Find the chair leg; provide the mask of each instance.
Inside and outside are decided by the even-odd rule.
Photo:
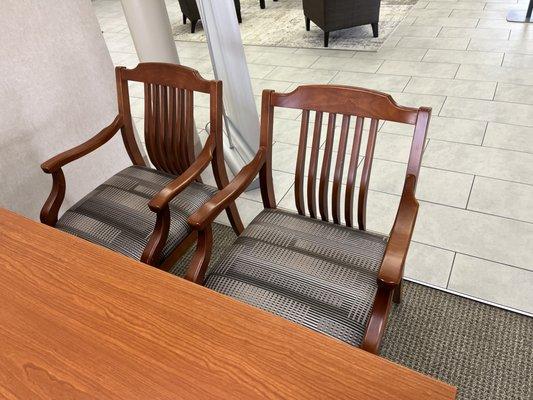
[[[184,14],[182,14],[183,22],[183,24],[186,24],[187,22],[187,16]]]
[[[378,23],[376,22],[371,24],[373,33],[373,37],[378,37]]]
[[[237,12],[237,17],[238,23],[242,23],[242,21],[241,10],[240,9],[235,11]]]
[[[196,23],[197,25],[198,20],[193,20],[195,21],[191,21],[191,33],[195,33]]]
[[[237,208],[235,202],[233,202],[226,208],[226,212],[229,220],[234,231],[237,235],[240,235],[244,229],[244,227]]]
[[[197,246],[194,254],[189,264],[185,279],[201,285],[203,284],[204,279],[211,256],[213,240],[212,229],[210,225],[205,230],[198,232]]]
[[[310,19],[306,17],[305,19],[306,31],[310,31]]]
[[[403,279],[398,285],[394,291],[393,300],[395,304],[399,304],[401,303],[402,295],[402,285]]]
[[[265,9],[265,0],[260,0],[260,7],[261,9]]]
[[[329,41],[329,32],[324,32],[324,47],[328,47]]]

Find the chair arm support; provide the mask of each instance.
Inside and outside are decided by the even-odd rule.
[[[112,123],[90,139],[80,145],[59,154],[41,164],[41,168],[45,173],[52,174],[53,181],[51,191],[40,212],[40,219],[42,223],[53,226],[57,223],[59,210],[64,199],[66,190],[66,184],[64,175],[62,169],[63,166],[92,152],[110,140],[123,125],[122,116],[118,115]]]
[[[218,192],[195,213],[189,217],[188,222],[193,230],[203,230],[233,201],[247,188],[257,175],[260,169],[264,164],[267,151],[265,147],[260,147],[253,160],[242,169],[227,186]]]
[[[155,212],[159,212],[168,206],[169,202],[183,190],[202,173],[212,160],[215,147],[215,141],[213,135],[208,136],[208,137],[204,147],[194,162],[178,177],[170,182],[153,197],[148,204],[151,210]]]
[[[122,126],[123,122],[121,115],[117,115],[111,124],[103,129],[97,134],[85,142],[73,148],[63,152],[55,156],[41,164],[42,170],[46,173],[55,173],[65,165],[86,155],[97,149],[111,139]]]
[[[408,175],[405,181],[404,187],[395,221],[388,242],[378,276],[378,283],[382,286],[392,288],[400,283],[403,275],[403,269],[414,228],[417,216],[419,205],[414,193],[415,191],[416,179],[414,175]]]

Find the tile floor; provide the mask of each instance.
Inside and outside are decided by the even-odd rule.
[[[406,278],[525,313],[533,315],[533,25],[506,23],[505,16],[509,8],[526,8],[525,0],[420,0],[378,53],[315,49],[278,48],[249,46],[245,48],[257,102],[264,87],[286,92],[301,83],[340,83],[367,87],[388,92],[401,104],[433,107],[433,113],[418,191],[421,207],[412,247],[406,265]],[[386,123],[381,125],[369,198],[369,229],[387,233],[393,221],[410,141],[410,132],[398,124]],[[295,208],[292,188],[299,112],[277,113],[274,149],[275,186],[280,207]],[[95,0],[93,4],[114,63],[133,67],[138,61],[119,0]],[[178,52],[182,63],[197,69],[207,77],[213,76],[206,44],[177,41]],[[238,203],[243,218],[248,222],[261,208],[259,193],[254,191],[244,194]],[[132,87],[134,116],[138,127],[142,126],[142,91]],[[196,118],[199,127],[208,119],[206,104],[199,101]],[[166,1],[171,20],[181,19],[176,1]]]

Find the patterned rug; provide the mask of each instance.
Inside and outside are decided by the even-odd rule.
[[[381,349],[381,356],[420,372],[458,387],[458,400],[524,400],[533,399],[533,318],[518,314],[410,282],[404,283],[402,304],[392,310]],[[214,224],[214,245],[212,262],[216,260],[236,238],[230,227]],[[191,256],[190,252],[174,266],[171,272],[182,277]]]
[[[240,26],[243,43],[247,45],[275,46],[305,48],[323,48],[323,31],[311,22],[311,29],[308,33],[305,29],[305,23],[301,0],[280,0],[276,2],[270,0],[266,0],[266,9],[260,9],[258,0],[241,0],[241,12],[243,21]],[[417,0],[382,0],[380,11],[379,38],[373,38],[370,24],[363,26],[331,32],[329,42],[329,48],[364,51],[377,51],[404,18]],[[174,36],[176,40],[185,41],[206,42],[205,33],[199,22],[195,34],[190,34],[190,22],[183,26],[181,18],[173,23]]]

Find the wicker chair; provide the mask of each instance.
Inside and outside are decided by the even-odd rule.
[[[226,188],[221,191],[189,218],[190,225],[200,231],[209,226],[214,217],[241,193],[258,173],[264,209],[250,224],[236,241],[211,269],[205,280],[205,286],[351,344],[372,352],[378,351],[392,300],[399,303],[404,265],[418,210],[415,192],[431,109],[398,106],[389,95],[369,90],[344,86],[313,85],[303,86],[288,94],[263,91],[260,148],[254,160],[243,169]],[[370,175],[379,120],[387,120],[414,126],[414,133],[401,200],[390,235],[386,236],[366,231],[366,207]],[[276,209],[272,177],[272,142],[274,106],[303,110],[295,174],[295,194],[297,213]],[[366,119],[370,119],[369,130],[358,195],[357,221],[353,216],[353,203],[360,149]],[[321,138],[323,113],[329,113],[325,142]],[[308,128],[311,112],[315,112],[312,139],[308,140]],[[319,155],[321,143],[325,143],[320,172],[318,176]],[[191,270],[195,270],[201,284],[204,271],[191,264]],[[350,120],[355,116],[355,122],[351,140]],[[342,121],[340,127],[335,128],[338,116]],[[341,196],[345,202],[341,214]],[[333,144],[338,135],[338,146]],[[345,226],[341,225],[343,213]],[[330,166],[334,158],[334,170]]]
[[[183,20],[183,24],[186,24],[188,18],[191,22],[191,33],[195,33],[197,23],[200,19],[200,14],[195,0],[178,0],[182,12]],[[241,11],[240,0],[234,0],[235,8],[238,22],[240,23],[242,22]]]
[[[116,67],[118,102],[118,114],[111,124],[86,142],[56,156],[42,164],[43,171],[52,175],[53,183],[52,190],[41,211],[41,222],[152,265],[167,270],[199,238],[195,260],[209,259],[211,248],[210,231],[200,237],[187,223],[187,218],[216,193],[217,189],[201,183],[200,173],[211,164],[218,188],[222,189],[228,182],[222,151],[222,82],[205,80],[194,70],[183,66],[161,63],[142,63],[133,69]],[[119,172],[96,188],[58,218],[58,214],[65,194],[65,178],[62,167],[96,150],[114,137],[121,130],[124,145],[133,165]],[[129,97],[128,82],[144,82],[145,137],[147,152],[155,168],[148,167],[142,157],[134,136]],[[195,92],[210,94],[210,133],[202,150],[196,158],[194,154],[194,129],[193,100]],[[233,201],[226,210],[235,232],[239,233],[244,229]]]
[[[306,25],[306,30],[310,31],[310,22],[312,21],[324,31],[324,47],[328,47],[330,32],[362,25],[371,24],[374,37],[378,37],[378,28],[380,5],[380,0],[303,0],[303,8]]]

